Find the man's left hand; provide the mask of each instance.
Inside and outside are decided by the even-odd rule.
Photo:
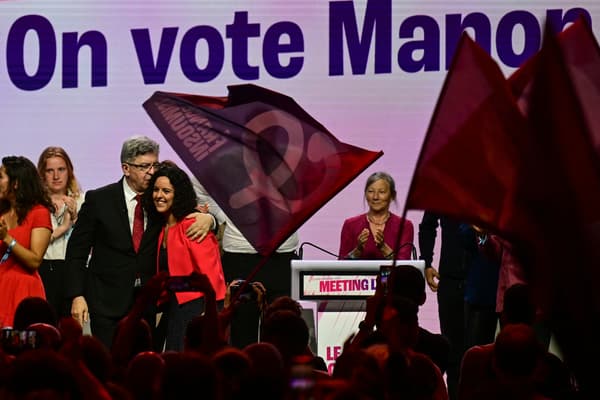
[[[186,218],[195,218],[195,222],[191,225],[190,225],[186,231],[186,235],[192,240],[199,242],[201,242],[211,230],[213,227],[214,221],[214,217],[210,214],[197,212],[187,216]]]

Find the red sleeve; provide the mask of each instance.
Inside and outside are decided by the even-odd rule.
[[[207,275],[216,293],[216,300],[224,299],[226,290],[223,270],[221,262],[218,242],[214,234],[211,232],[200,242],[188,240],[188,247],[194,270],[196,272],[202,273]]]
[[[356,247],[357,237],[354,237],[352,230],[350,219],[346,219],[343,224],[341,232],[340,245],[338,256],[340,260],[346,259],[347,255]]]
[[[409,243],[414,244],[414,229],[413,225],[411,221],[405,218],[404,226],[400,243],[402,245]],[[406,245],[402,248],[401,248],[396,256],[396,259],[406,260],[410,260],[413,246],[409,245]]]
[[[32,208],[28,217],[31,218],[31,228],[37,228],[41,227],[50,229],[52,232],[52,227],[51,216],[50,212],[45,206],[37,205]]]

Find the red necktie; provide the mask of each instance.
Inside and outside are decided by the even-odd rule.
[[[141,201],[141,195],[136,195],[136,199],[137,203],[134,212],[133,230],[132,235],[134,250],[137,252],[139,248],[141,241],[144,229],[144,216]]]

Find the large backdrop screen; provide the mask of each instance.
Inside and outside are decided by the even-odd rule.
[[[36,162],[42,149],[54,144],[66,148],[74,162],[77,176],[86,191],[116,180],[121,176],[119,154],[122,141],[133,134],[146,134],[161,143],[161,157],[183,164],[159,133],[141,105],[155,90],[225,96],[228,84],[253,83],[290,95],[342,141],[373,150],[383,150],[386,154],[302,226],[299,237],[337,253],[341,226],[345,218],[366,211],[362,187],[367,176],[378,169],[390,172],[397,181],[398,197],[396,212],[401,213],[412,172],[440,89],[455,48],[464,28],[493,56],[508,75],[539,48],[545,20],[562,27],[582,13],[591,20],[595,31],[600,8],[598,0],[566,1],[434,1],[366,0],[348,1],[304,0],[231,0],[209,1],[175,0],[64,1],[0,0],[0,99],[2,155],[24,155]],[[318,249],[305,248],[305,258],[325,256]],[[408,215],[417,224],[421,214],[414,212]]]

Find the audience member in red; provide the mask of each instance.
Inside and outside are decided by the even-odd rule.
[[[267,305],[263,315],[263,319],[267,319],[276,312],[282,310],[287,310],[291,311],[297,316],[302,318],[302,307],[299,302],[288,296],[280,296]],[[312,357],[312,364],[314,369],[325,372],[328,372],[327,365],[322,357],[314,354],[307,343],[305,354]]]
[[[163,374],[164,373],[165,363],[161,355],[155,352],[149,351],[137,354],[131,361],[127,369],[124,384],[133,397],[133,400],[140,400],[157,399]]]
[[[343,353],[337,358],[332,376],[336,380],[342,380],[348,382],[353,391],[369,398],[378,399],[384,398],[384,387],[383,370],[374,356],[363,349],[345,349]]]
[[[294,312],[289,310],[278,310],[273,313],[263,321],[261,339],[265,342],[273,344],[278,349],[282,356],[286,369],[289,369],[295,356],[305,355],[309,340],[308,328],[304,320]]]
[[[53,326],[57,326],[57,315],[52,305],[46,300],[43,297],[25,297],[18,305],[15,311],[13,326],[14,329],[19,330],[27,329],[27,327],[34,323],[45,323]]]
[[[287,377],[284,369],[283,360],[281,354],[273,344],[264,342],[250,344],[244,348],[243,352],[247,354],[251,362],[251,390],[255,393],[260,393],[260,398],[266,400],[278,400],[283,399],[288,386]]]
[[[532,398],[536,396],[541,398],[562,399],[572,398],[574,392],[571,382],[571,376],[565,364],[555,355],[545,350],[531,326],[535,318],[535,308],[531,301],[531,297],[527,284],[515,284],[505,291],[503,312],[500,317],[501,331],[494,343],[473,347],[466,352],[463,358],[459,383],[459,399],[500,398]]]
[[[221,396],[221,400],[234,400],[246,397],[251,398],[261,398],[261,392],[251,393],[252,386],[250,385],[252,364],[248,355],[241,350],[233,347],[229,347],[221,350],[212,356],[212,361],[216,368],[219,382]]]
[[[219,394],[217,374],[216,368],[208,357],[196,352],[175,352],[171,351],[163,354],[163,358],[165,361],[165,367],[159,391],[159,399],[166,400],[175,400],[199,397],[205,400],[219,400]]]
[[[45,298],[45,291],[38,270],[50,241],[52,229],[50,213],[53,207],[39,176],[36,168],[31,161],[24,157],[11,156],[3,158],[0,170],[0,327],[13,326],[14,312],[23,298],[33,296]]]

